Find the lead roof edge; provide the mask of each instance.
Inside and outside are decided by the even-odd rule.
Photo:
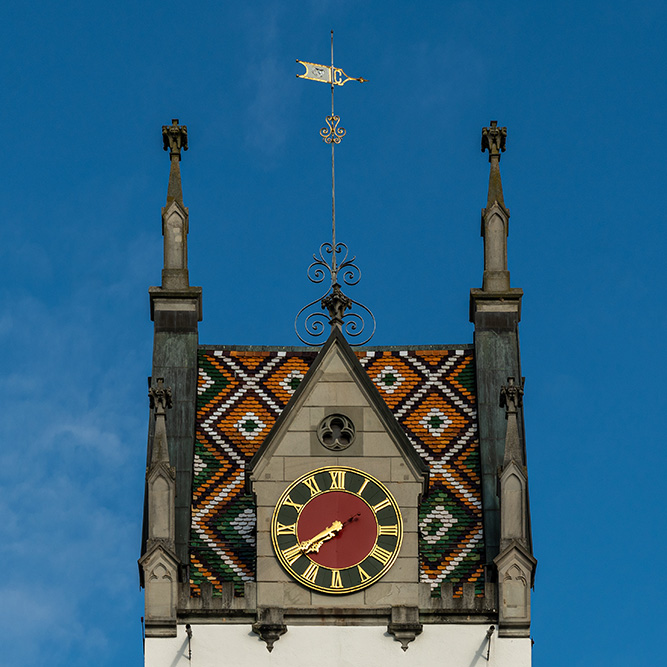
[[[284,346],[274,345],[239,345],[225,344],[219,345],[199,344],[197,349],[205,351],[207,350],[216,351],[246,351],[269,352],[318,352],[323,348],[320,346]],[[354,348],[354,352],[359,351],[363,352],[372,351],[421,351],[425,350],[429,351],[448,350],[474,350],[475,346],[472,342],[467,344],[417,345],[362,346]]]

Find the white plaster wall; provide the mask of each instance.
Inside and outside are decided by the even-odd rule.
[[[529,638],[521,639],[499,638],[495,633],[491,639],[490,661],[486,661],[487,644],[486,633],[489,625],[436,625],[424,626],[423,633],[412,642],[405,653],[399,643],[386,633],[386,627],[288,626],[288,632],[275,643],[273,651],[269,653],[264,642],[246,625],[228,625],[192,625],[192,661],[188,660],[188,644],[184,626],[179,625],[177,638],[170,639],[147,638],[145,667],[301,667],[394,667],[423,667],[428,664],[443,667],[529,667],[531,663],[531,646]]]

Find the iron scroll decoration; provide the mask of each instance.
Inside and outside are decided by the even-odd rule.
[[[375,333],[376,325],[375,317],[369,308],[344,294],[338,281],[341,277],[343,284],[350,286],[357,285],[361,278],[361,271],[355,263],[356,257],[348,259],[349,253],[347,245],[343,243],[335,243],[335,254],[333,243],[325,242],[319,247],[319,257],[313,253],[313,261],[307,269],[307,276],[312,283],[320,284],[330,275],[331,286],[325,293],[302,308],[297,314],[295,320],[295,334],[305,345],[319,345],[323,343],[327,330],[326,323],[332,326],[339,326],[349,339],[350,345],[357,346],[366,344]],[[332,255],[331,264],[327,260],[326,255]],[[343,255],[338,262],[336,255]]]
[[[323,243],[319,250],[319,257],[315,254],[307,272],[309,280],[316,284],[322,283],[329,274],[331,287],[321,296],[303,307],[297,314],[295,320],[295,334],[305,345],[318,345],[325,342],[326,322],[331,325],[332,330],[337,327],[348,336],[350,345],[362,345],[368,342],[375,333],[376,323],[373,314],[367,307],[344,294],[338,279],[341,273],[343,285],[354,286],[360,281],[361,273],[355,262],[355,256],[348,260],[348,246],[336,242],[335,172],[334,149],[346,134],[346,130],[339,126],[340,118],[334,111],[334,91],[336,86],[342,86],[348,81],[366,82],[364,78],[349,77],[339,68],[334,67],[333,34],[331,30],[331,66],[298,60],[306,68],[306,72],[296,77],[328,83],[331,87],[331,114],[325,117],[326,127],[321,128],[319,133],[324,143],[331,145],[332,221],[332,241]]]

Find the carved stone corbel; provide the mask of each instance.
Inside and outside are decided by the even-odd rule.
[[[393,606],[391,609],[391,619],[388,625],[388,631],[395,639],[401,643],[401,647],[403,651],[407,651],[409,643],[413,641],[423,631],[423,626],[419,621],[419,611],[418,607],[401,606]]]
[[[284,622],[283,614],[282,610],[274,607],[270,607],[260,609],[258,615],[258,620],[252,625],[252,629],[267,645],[267,650],[271,652],[275,643],[281,636],[287,632],[287,627]]]

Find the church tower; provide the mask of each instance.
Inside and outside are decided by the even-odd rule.
[[[507,262],[509,215],[503,196],[499,164],[508,133],[494,121],[482,133],[482,150],[489,153],[490,175],[486,207],[482,211],[481,233],[485,243],[482,288],[470,290],[470,319],[474,326],[474,343],[445,345],[352,346],[346,322],[352,303],[332,274],[331,292],[320,302],[329,328],[321,346],[261,347],[198,343],[198,324],[202,315],[202,290],[189,285],[187,255],[188,209],[184,206],[180,175],[181,152],[187,149],[187,129],[176,120],[162,130],[171,165],[166,206],[162,210],[164,261],[161,286],[150,288],[151,317],[154,323],[153,373],[149,381],[150,413],[142,553],[138,564],[145,593],[145,665],[272,665],[276,666],[405,665],[528,667],[531,663],[530,596],[536,564],[532,552],[518,335],[522,290],[511,287]]]

